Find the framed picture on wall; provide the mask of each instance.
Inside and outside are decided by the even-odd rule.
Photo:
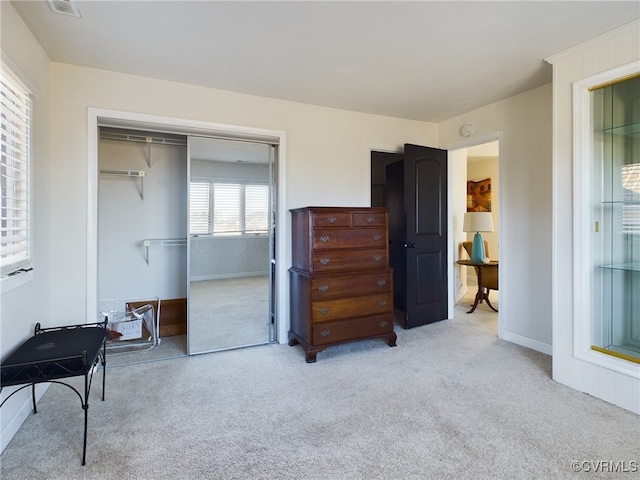
[[[479,181],[467,181],[467,212],[491,212],[491,178],[487,178]]]

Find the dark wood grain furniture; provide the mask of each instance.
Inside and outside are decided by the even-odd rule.
[[[479,304],[484,301],[492,309],[498,313],[498,309],[494,308],[489,299],[488,293],[489,291],[484,284],[483,279],[485,270],[490,269],[496,269],[496,279],[497,277],[497,270],[499,267],[499,261],[491,261],[488,263],[478,262],[474,262],[470,260],[460,260],[456,262],[461,265],[474,267],[476,271],[478,283],[478,288],[472,308],[466,313],[473,313]]]
[[[84,427],[82,465],[86,464],[86,454],[89,396],[94,367],[101,361],[103,369],[102,382],[102,401],[105,397],[106,359],[106,320],[103,322],[42,329],[39,323],[35,325],[35,333],[14,351],[0,366],[0,389],[10,386],[22,385],[3,400],[0,407],[17,392],[31,385],[32,393],[33,411],[37,414],[35,388],[37,383],[57,383],[71,388],[79,397],[84,414]],[[84,392],[80,392],[74,387],[59,380],[76,376],[84,376]]]
[[[290,302],[291,328],[289,334],[289,345],[301,344],[308,363],[315,362],[317,354],[329,346],[358,340],[379,338],[386,340],[389,346],[396,346],[393,315],[393,276],[388,261],[388,210],[384,208],[308,207],[292,210],[292,267],[290,271]]]

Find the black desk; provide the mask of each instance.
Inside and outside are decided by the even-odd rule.
[[[485,301],[490,308],[496,312],[498,312],[490,302],[488,295],[484,287],[483,280],[483,268],[487,267],[491,267],[495,268],[499,265],[499,261],[491,261],[487,263],[481,262],[474,262],[470,260],[460,260],[455,263],[467,266],[472,266],[477,269],[478,289],[476,294],[474,303],[471,309],[466,313],[473,313],[479,303]]]
[[[0,408],[13,395],[24,388],[31,386],[32,390],[33,411],[37,414],[35,391],[35,384],[44,382],[57,383],[71,388],[79,397],[84,411],[84,431],[82,465],[85,465],[87,436],[88,401],[94,366],[101,360],[103,369],[102,390],[102,400],[104,401],[106,366],[106,320],[105,322],[49,328],[41,328],[39,322],[35,328],[35,334],[14,351],[0,366],[0,390],[7,386],[23,385],[2,401]],[[84,375],[84,397],[76,388],[58,380],[83,375]]]

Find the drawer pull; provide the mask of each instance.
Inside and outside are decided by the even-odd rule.
[[[379,234],[375,234],[373,237],[374,241],[378,242],[379,241],[381,240],[382,236]]]
[[[386,300],[381,300],[378,302],[378,306],[382,307],[386,306],[387,303]]]
[[[318,289],[320,292],[325,293],[329,290],[329,286],[325,284],[322,285],[318,287]]]
[[[329,218],[328,216],[328,221],[330,224],[334,224],[336,221],[337,220],[336,217],[332,216],[330,216]]]
[[[330,239],[331,238],[327,235],[325,235],[320,237],[320,241],[323,243],[328,243]]]
[[[328,257],[323,257],[320,261],[320,262],[322,265],[326,265],[329,264],[330,260]]]
[[[387,280],[381,279],[377,281],[377,285],[380,287],[382,287],[386,285],[386,281]]]
[[[367,218],[367,222],[370,224],[374,222],[375,220],[375,218],[370,216],[368,217]]]
[[[386,327],[388,323],[386,322],[388,321],[380,321],[379,324],[380,327],[382,328]]]
[[[324,307],[319,310],[320,314],[324,316],[328,314],[329,313],[329,309],[328,307]]]
[[[375,262],[380,262],[382,260],[382,256],[380,255],[374,255],[373,258]]]
[[[324,330],[320,331],[320,336],[324,338],[325,338],[329,337],[330,333],[330,330]]]

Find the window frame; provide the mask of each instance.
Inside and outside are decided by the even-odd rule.
[[[0,242],[0,246],[5,247],[4,238],[8,230],[14,228],[16,224],[21,225],[21,239],[17,242],[6,242],[20,244],[21,248],[15,252],[4,253],[0,251],[0,276],[3,281],[3,292],[5,288],[5,280],[11,278],[17,274],[31,271],[33,263],[32,250],[33,179],[32,170],[33,166],[32,149],[33,127],[33,92],[6,63],[2,61],[0,78],[2,93],[2,119],[0,117],[2,141],[2,169],[4,174],[10,169],[15,170],[17,174],[10,176],[20,187],[13,186],[9,192],[6,188],[6,184],[2,185],[0,216],[6,219],[9,199],[25,204],[20,208],[24,212],[7,225],[4,219],[0,225],[3,238]],[[19,152],[15,144],[9,143],[8,139],[9,125],[13,125],[6,119],[11,115],[15,116],[16,111],[21,117],[22,127],[12,127],[12,130],[22,129],[19,133],[24,151]],[[19,195],[15,195],[15,190],[23,190]],[[22,167],[15,166],[22,163]]]

